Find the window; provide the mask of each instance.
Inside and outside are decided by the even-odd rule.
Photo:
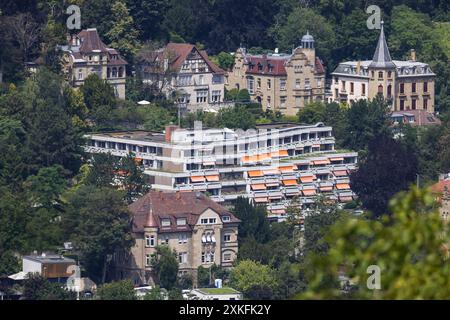
[[[118,76],[117,70],[118,69],[114,67],[113,69],[112,67],[112,77],[115,78]]]
[[[388,71],[388,78],[392,78],[392,71]]]
[[[296,89],[300,89],[301,81],[300,79],[296,79],[295,82],[295,87]]]
[[[207,102],[208,92],[208,90],[200,90],[198,91],[197,92],[197,103],[203,103]]]
[[[412,93],[416,93],[416,83],[412,83]]]
[[[223,238],[224,242],[230,242],[231,240],[231,235],[229,234],[225,234]]]
[[[146,267],[152,266],[151,265],[151,256],[150,254],[146,254],[145,261],[145,263]]]
[[[310,83],[310,79],[308,78],[306,78],[305,81],[305,89],[310,89],[311,87]]]
[[[186,86],[191,84],[192,77],[190,76],[184,75],[180,75],[178,78],[177,84],[180,86]]]
[[[187,243],[187,234],[183,233],[184,234],[179,234],[178,237],[178,243],[181,244]]]
[[[179,252],[178,255],[178,260],[180,264],[188,262],[187,261],[187,252]]]
[[[281,96],[280,99],[280,106],[281,108],[285,108],[286,100],[286,96]]]
[[[80,70],[78,72],[78,80],[83,80],[83,72],[84,71]]]
[[[280,90],[286,90],[286,79],[280,79]]]
[[[417,100],[416,99],[412,99],[412,110],[416,110],[416,102]]]
[[[267,79],[267,89],[271,89],[271,79]]]
[[[161,240],[161,244],[167,244],[165,245],[169,244],[169,237],[170,236],[166,235],[164,236],[163,236]]]
[[[161,223],[162,227],[167,227],[171,225],[170,219],[169,219],[165,218],[167,219],[162,219]]]
[[[271,105],[271,96],[267,96],[267,104],[269,108]]]
[[[214,261],[214,252],[212,251],[205,251],[207,252],[202,252],[201,260],[203,264],[206,263],[213,263]]]
[[[354,94],[354,83],[352,82],[350,82],[350,93],[353,94]]]
[[[201,224],[208,224],[208,219],[201,219]]]
[[[428,91],[428,82],[424,82],[423,85],[423,89],[424,93],[427,93]]]
[[[230,216],[223,216],[222,219],[223,222],[229,222],[231,220]]]
[[[383,79],[383,72],[381,71],[378,72],[378,77],[379,79]]]
[[[400,93],[403,94],[404,94],[404,83],[401,83],[400,86]]]
[[[342,86],[341,91],[345,92],[346,90],[346,83],[347,82],[343,81],[341,83]]]
[[[374,78],[375,76],[375,71],[372,71],[371,73],[371,77]]]
[[[363,96],[366,95],[366,85],[364,84],[362,84],[362,94]]]
[[[260,89],[261,87],[261,78],[257,78],[257,89]]]
[[[225,253],[223,257],[223,260],[226,261],[231,261],[231,254],[229,253]]]
[[[186,218],[177,218],[177,224],[178,226],[182,226],[186,225],[187,221]]]
[[[383,89],[383,85],[380,84],[378,87],[378,94],[381,94],[382,95],[384,90]]]
[[[317,78],[317,87],[320,88],[321,88],[322,84],[322,80],[319,78]]]
[[[427,110],[428,108],[428,99],[426,98],[424,98],[423,102],[423,106],[424,110]]]
[[[302,106],[302,97],[300,96],[296,96],[295,99],[295,105],[298,109],[299,108]]]
[[[400,102],[400,110],[403,111],[404,110],[404,106],[405,100],[401,99]]]
[[[146,235],[145,238],[145,246],[148,247],[154,247],[155,245],[155,236],[153,235]]]
[[[392,96],[392,85],[389,84],[387,88],[387,96],[390,97]]]
[[[254,79],[252,78],[247,78],[247,88],[250,94],[253,94],[254,92]]]
[[[203,85],[204,83],[204,77],[205,76],[201,75],[199,77],[199,85]]]
[[[213,75],[213,76],[212,80],[213,84],[222,84],[224,81],[224,77],[221,75]]]
[[[215,224],[216,222],[216,218],[210,218],[209,220],[209,224]]]

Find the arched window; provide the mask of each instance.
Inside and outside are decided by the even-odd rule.
[[[383,85],[380,84],[378,87],[378,94],[383,94]]]
[[[387,95],[389,98],[392,94],[392,85],[389,84],[387,88]]]

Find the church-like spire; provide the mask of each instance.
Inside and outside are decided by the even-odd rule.
[[[381,30],[378,42],[377,47],[374,54],[373,59],[369,67],[376,68],[384,69],[389,68],[395,68],[395,64],[392,61],[389,50],[386,40],[384,32],[384,23],[385,22],[381,21]]]

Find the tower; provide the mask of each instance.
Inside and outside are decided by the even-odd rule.
[[[309,31],[307,31],[307,34],[302,37],[301,44],[302,51],[306,56],[309,61],[314,65],[315,61],[315,41],[313,36],[309,34]]]
[[[384,32],[384,23],[382,20],[380,34],[375,52],[372,61],[368,66],[369,74],[369,89],[368,87],[369,98],[372,99],[378,95],[381,95],[388,99],[395,97],[395,77],[396,65],[393,63],[386,40]],[[394,98],[392,104],[395,100]]]

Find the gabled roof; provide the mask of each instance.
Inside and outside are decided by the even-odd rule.
[[[89,53],[95,51],[93,50],[98,50],[103,53],[109,52],[108,51],[108,49],[106,45],[102,42],[98,33],[96,29],[92,28],[93,29],[86,29],[81,31],[77,36],[80,40],[81,41],[81,45],[79,51],[82,53]]]
[[[395,64],[392,61],[389,50],[386,40],[384,32],[384,23],[382,20],[381,25],[381,30],[377,46],[371,63],[368,67],[375,68],[385,69],[390,68],[395,68]]]
[[[235,216],[224,207],[210,199],[202,193],[192,192],[164,192],[152,190],[148,193],[129,206],[129,210],[133,213],[133,232],[143,232],[145,227],[157,227],[160,232],[169,232],[190,231],[197,222],[200,215],[208,209],[212,210],[221,216],[230,216],[230,222],[223,223],[232,223],[241,222]],[[177,226],[176,218],[186,218],[187,224],[183,226]],[[170,227],[162,227],[162,219],[169,219],[171,222]]]

